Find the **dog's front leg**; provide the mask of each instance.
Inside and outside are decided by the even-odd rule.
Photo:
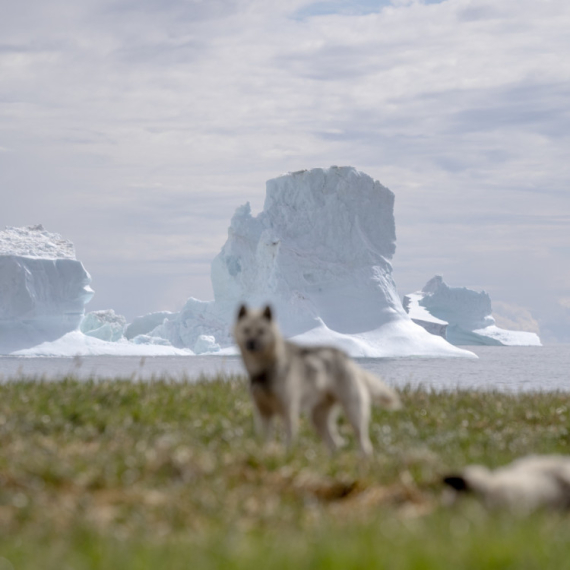
[[[299,417],[300,410],[297,402],[290,402],[285,411],[284,418],[283,416],[285,427],[286,443],[287,447],[291,447],[298,433]]]
[[[255,427],[257,435],[267,442],[272,438],[273,434],[273,416],[271,415],[261,413],[259,410],[256,410],[254,414],[254,419]]]

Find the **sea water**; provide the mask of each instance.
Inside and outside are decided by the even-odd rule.
[[[358,359],[359,365],[381,376],[390,384],[397,387],[409,385],[437,389],[471,389],[511,391],[570,391],[570,345],[550,345],[542,347],[491,347],[487,346],[465,347],[478,355],[479,359],[453,358],[394,358]],[[194,379],[222,374],[228,376],[245,373],[239,356],[175,356],[153,357],[98,356],[69,358],[47,357],[19,357],[1,356],[0,361],[0,382],[23,378],[33,380],[57,380],[70,375],[83,379],[127,378],[136,381],[146,381],[159,378],[169,378],[173,380]]]

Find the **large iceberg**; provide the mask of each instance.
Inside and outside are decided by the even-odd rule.
[[[211,272],[214,300],[206,302],[190,298],[180,312],[164,316],[163,322],[151,331],[144,331],[148,336],[167,339],[173,346],[191,348],[198,354],[206,347],[219,346],[223,352],[233,345],[230,333],[238,305],[243,302],[256,306],[271,302],[285,335],[300,342],[334,344],[348,351],[352,356],[369,357],[422,355],[427,356],[474,356],[468,352],[452,346],[442,338],[431,335],[411,320],[402,306],[393,281],[390,261],[395,251],[394,193],[369,176],[351,167],[329,167],[289,173],[267,182],[264,209],[257,217],[252,216],[249,203],[238,208],[231,221],[226,242],[212,263]]]
[[[505,346],[526,345],[541,346],[539,336],[532,332],[506,330],[496,326],[492,313],[491,299],[485,291],[479,292],[463,287],[449,287],[443,280],[442,276],[437,275],[428,281],[422,290],[405,296],[403,304],[412,319],[432,333],[442,335],[453,345],[494,345]]]
[[[81,263],[75,259],[73,244],[58,234],[45,231],[41,225],[19,228],[9,227],[0,232],[0,354],[34,346],[47,341],[52,341],[77,328],[83,317],[85,304],[91,299],[93,292],[89,286],[91,278]]]

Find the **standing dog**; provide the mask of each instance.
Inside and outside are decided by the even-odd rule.
[[[299,415],[303,411],[308,411],[315,429],[331,450],[335,450],[343,441],[338,432],[336,424],[338,404],[343,408],[355,432],[362,453],[368,455],[373,453],[368,431],[372,399],[389,409],[398,409],[401,405],[398,395],[378,378],[359,367],[344,352],[332,347],[303,347],[284,340],[274,320],[269,305],[263,310],[250,310],[243,304],[239,310],[234,330],[234,336],[240,349],[245,367],[250,377],[250,390],[255,405],[257,429],[269,437],[273,416],[282,416],[286,428],[287,444],[291,444],[297,433]]]

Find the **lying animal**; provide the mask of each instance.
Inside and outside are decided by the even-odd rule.
[[[479,465],[468,466],[459,474],[445,477],[444,482],[458,492],[472,492],[480,497],[488,507],[505,507],[515,511],[526,513],[541,507],[560,509],[570,509],[570,457],[554,455],[548,456],[532,455],[517,460],[510,464],[493,471]]]
[[[389,409],[398,409],[401,405],[398,395],[378,378],[361,368],[344,353],[334,347],[304,347],[284,340],[274,320],[269,305],[263,310],[250,310],[243,304],[239,311],[234,329],[234,336],[241,351],[244,364],[250,378],[250,391],[255,405],[257,429],[269,437],[274,416],[280,416],[285,424],[287,443],[291,444],[297,434],[299,414],[303,411],[307,411],[317,432],[332,451],[343,443],[336,424],[338,405],[344,410],[355,432],[362,453],[368,455],[373,453],[368,431],[372,399]]]

